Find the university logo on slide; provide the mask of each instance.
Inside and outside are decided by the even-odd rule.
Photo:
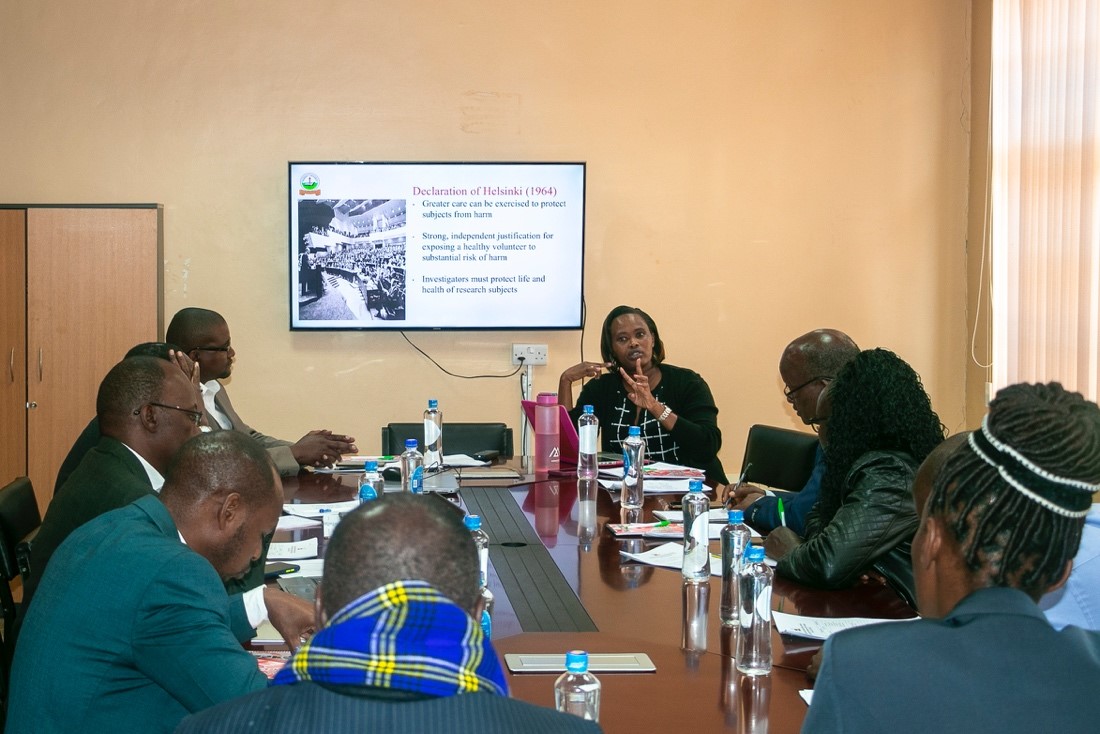
[[[300,180],[300,187],[299,194],[303,196],[308,195],[320,196],[319,179],[314,173],[305,173]]]

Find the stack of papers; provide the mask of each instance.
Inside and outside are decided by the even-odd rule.
[[[674,542],[661,545],[642,553],[629,553],[625,551],[620,551],[621,555],[629,559],[656,566],[681,570],[683,563],[683,544]],[[710,565],[712,576],[721,576],[721,557],[711,553]],[[770,566],[775,566],[776,562],[770,558],[766,558],[765,562]]]
[[[833,618],[810,617],[785,613],[773,610],[772,615],[777,631],[783,634],[817,640],[824,640],[836,632],[868,625],[889,622],[907,622],[920,618],[900,619],[882,619],[857,617]]]
[[[284,503],[283,510],[288,514],[306,518],[319,518],[326,513],[334,513],[338,514],[352,511],[360,505],[358,499],[340,502],[324,503]]]
[[[627,524],[615,523],[608,523],[607,526],[614,535],[621,537],[672,538],[682,539],[684,535],[684,527],[682,523],[670,523],[666,524],[654,523],[631,523]],[[715,524],[708,525],[710,540],[718,540],[723,526]]]
[[[702,470],[663,462],[656,462],[643,467],[643,494],[683,494],[688,491],[690,478],[704,479],[705,475]],[[608,490],[619,491],[622,485],[622,471],[621,467],[601,468],[598,475],[599,484]]]

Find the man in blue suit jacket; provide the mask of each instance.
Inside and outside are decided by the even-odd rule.
[[[176,734],[232,734],[245,731],[269,734],[386,732],[390,734],[418,734],[436,731],[463,734],[544,734],[600,732],[596,723],[509,698],[506,679],[495,651],[481,630],[480,569],[475,545],[454,507],[437,497],[397,494],[364,505],[340,522],[327,546],[324,574],[317,596],[318,632],[280,671],[269,688],[187,718]]]
[[[239,432],[226,431],[194,436],[172,458],[160,496],[148,495],[123,508],[103,514],[74,531],[54,554],[26,617],[13,662],[7,726],[9,734],[171,732],[185,715],[266,686],[253,657],[242,649],[231,629],[230,602],[222,581],[243,574],[262,551],[265,534],[273,532],[281,511],[282,489],[275,468],[263,447]]]
[[[921,621],[864,627],[834,635],[826,643],[812,703],[803,732],[1058,731],[1094,731],[1100,721],[1100,634],[1071,627],[1055,632],[1036,603],[1042,594],[1066,582],[1094,491],[1100,490],[1100,408],[1053,383],[1046,385],[1015,385],[999,391],[981,428],[962,440],[947,440],[927,458],[914,484],[914,500],[925,509],[913,545],[913,563]]]

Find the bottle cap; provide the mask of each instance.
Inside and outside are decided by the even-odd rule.
[[[378,462],[375,460],[367,460],[364,467],[366,472],[377,472],[378,466]]]
[[[752,563],[761,562],[765,561],[765,550],[763,546],[753,545],[747,548],[745,552],[747,560]]]
[[[431,409],[436,409],[438,406],[438,400],[436,399],[429,399],[428,402],[428,408]]]
[[[467,529],[472,530],[480,529],[482,522],[479,515],[466,515],[464,518],[464,523]]]
[[[417,439],[410,438],[405,440],[405,446],[406,450],[413,449],[418,449],[418,443]]]
[[[689,480],[689,492],[703,492],[703,483],[701,479],[693,478]]]
[[[584,406],[583,407],[583,413],[586,414],[594,414],[594,407],[591,405],[586,405]]]
[[[728,520],[729,524],[738,524],[743,523],[744,519],[743,510],[737,509],[732,509],[728,511]]]
[[[566,668],[569,673],[583,673],[587,672],[588,666],[588,655],[586,651],[576,650],[566,652]]]
[[[641,436],[641,430],[639,426],[630,426],[628,430],[628,436]]]
[[[537,404],[542,405],[558,405],[558,394],[555,392],[542,392],[537,395]]]

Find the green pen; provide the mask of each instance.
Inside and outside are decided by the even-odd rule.
[[[778,498],[778,511],[782,527],[787,527],[785,516],[784,504],[782,498]]]

